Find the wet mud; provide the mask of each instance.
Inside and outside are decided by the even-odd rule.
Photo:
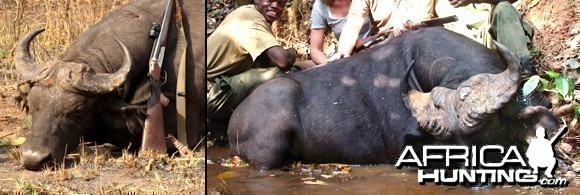
[[[460,185],[452,186],[429,183],[422,185],[417,182],[417,169],[409,168],[398,169],[392,165],[349,165],[347,170],[336,168],[329,170],[323,166],[314,166],[300,165],[290,168],[265,171],[258,171],[246,165],[234,165],[229,154],[229,147],[212,146],[207,149],[207,189],[209,194],[216,192],[230,194],[254,194],[258,193],[275,194],[402,194],[472,194],[476,193],[509,194],[552,194],[556,193],[573,194],[580,194],[580,189],[575,181],[570,181],[569,187],[553,188],[546,188],[538,186],[522,186],[512,185],[492,186],[488,185],[482,186],[466,186]]]

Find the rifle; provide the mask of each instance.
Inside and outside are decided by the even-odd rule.
[[[562,120],[564,124],[558,131],[550,140],[550,144],[553,145],[554,145],[554,144],[562,135],[565,131],[563,130],[565,130],[567,126],[566,122],[562,119]]]
[[[437,26],[441,26],[447,23],[449,23],[454,22],[458,20],[457,16],[453,15],[451,16],[431,19],[422,21],[418,23],[408,22],[404,24],[405,29],[415,30],[421,28]],[[362,45],[362,49],[367,48],[368,48],[373,45],[386,39],[388,36],[392,31],[392,28],[391,30],[387,30],[386,33],[382,33],[366,42]],[[359,43],[356,44],[360,47]]]
[[[174,0],[167,0],[164,10],[162,14],[161,25],[157,24],[154,24],[149,35],[154,41],[149,63],[149,69],[148,73],[151,89],[151,95],[147,103],[147,117],[145,121],[141,149],[140,154],[147,154],[151,152],[164,153],[166,149],[165,131],[163,113],[163,108],[169,103],[169,99],[162,94],[161,91],[160,75],[167,41],[167,37]]]

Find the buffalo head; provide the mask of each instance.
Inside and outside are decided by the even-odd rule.
[[[430,92],[426,93],[411,89],[404,81],[402,87],[402,98],[421,128],[439,141],[455,143],[464,143],[466,138],[482,139],[472,135],[485,131],[492,131],[486,135],[501,134],[504,129],[497,121],[497,114],[502,115],[507,125],[515,133],[522,130],[520,134],[525,135],[536,128],[541,126],[551,130],[555,129],[557,125],[557,119],[547,108],[540,106],[528,106],[520,105],[513,101],[519,86],[521,69],[519,61],[504,45],[494,43],[508,67],[502,72],[497,74],[482,74],[476,75],[463,82],[455,90],[443,87],[435,87]],[[483,139],[487,143],[500,140],[497,136],[495,140]],[[405,76],[409,76],[410,68]]]
[[[121,40],[115,39],[124,52],[124,59],[121,68],[114,73],[96,73],[88,64],[56,60],[42,64],[37,64],[29,52],[29,47],[34,37],[41,33],[45,29],[39,29],[26,34],[19,42],[15,50],[15,58],[16,68],[22,82],[21,93],[17,100],[22,107],[32,116],[31,132],[21,149],[21,163],[26,169],[40,169],[45,162],[61,162],[67,153],[76,149],[80,138],[86,131],[94,125],[93,119],[97,112],[97,97],[117,90],[125,81],[132,65],[132,57],[126,45]]]

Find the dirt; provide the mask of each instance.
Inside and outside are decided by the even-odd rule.
[[[580,52],[580,45],[578,45],[580,37],[580,1],[574,0],[546,0],[542,1],[534,0],[527,0],[522,3],[520,7],[521,12],[524,14],[524,18],[532,24],[535,33],[533,42],[540,50],[546,52],[542,61],[536,61],[540,67],[551,69],[560,70],[566,65],[569,58],[574,58],[578,59]],[[570,45],[575,40],[575,44]]]
[[[31,118],[15,104],[14,99],[17,95],[17,76],[14,69],[12,51],[21,35],[33,29],[42,28],[48,29],[36,40],[31,52],[37,62],[58,58],[75,38],[117,7],[132,0],[32,0],[26,1],[8,0],[0,2],[0,194],[75,194],[79,193],[100,194],[189,194],[201,194],[205,192],[205,149],[184,157],[170,157],[166,156],[139,158],[134,154],[109,145],[85,145],[66,157],[66,163],[61,166],[52,166],[40,171],[27,171],[19,163],[19,146],[30,132]]]
[[[576,89],[574,93],[579,94],[580,70],[576,69],[571,69],[570,65],[571,61],[580,60],[580,1],[576,0],[525,0],[518,6],[526,21],[530,23],[534,29],[533,48],[531,50],[535,56],[534,59],[534,64],[538,70],[540,75],[545,75],[544,70],[553,70],[560,72],[569,77],[575,78]],[[575,156],[580,146],[580,126],[577,124],[569,128],[569,132],[563,140],[572,146],[571,156]],[[574,104],[580,102],[580,98],[577,94],[574,100],[563,101],[556,97],[555,93],[543,93],[551,97],[554,111],[561,107]],[[569,124],[575,116],[573,112],[561,115]]]
[[[192,193],[198,194],[205,192],[205,153],[203,149],[192,156],[171,158],[166,156],[154,158],[136,158],[134,154],[125,152],[121,149],[106,145],[93,146],[90,144],[68,155],[64,167],[54,167],[40,171],[27,171],[19,164],[19,146],[0,146],[0,194],[11,193],[39,193],[43,194],[50,193],[83,193],[116,194],[139,193],[181,194]],[[16,93],[16,82],[4,82],[0,87],[0,143],[15,142],[18,138],[25,137],[29,132],[31,119],[22,111],[18,107],[14,101]]]
[[[154,192],[176,194],[181,194],[187,192],[203,192],[205,184],[205,169],[204,152],[200,152],[188,160],[197,161],[186,166],[179,165],[183,159],[149,161],[144,159],[138,159],[130,154],[123,154],[120,149],[110,148],[109,146],[87,147],[87,150],[96,151],[105,148],[108,152],[101,152],[106,157],[85,157],[98,163],[81,162],[79,154],[69,156],[72,162],[65,169],[48,170],[35,172],[24,170],[18,163],[18,147],[1,146],[0,153],[0,193],[12,193],[16,192],[31,193],[103,193]],[[537,48],[537,57],[535,63],[541,69],[547,69],[566,70],[571,58],[580,59],[580,0],[524,0],[519,7],[525,19],[531,23],[535,30],[534,43]],[[2,68],[0,82],[0,140],[15,140],[28,134],[31,119],[13,102],[16,95],[16,82],[4,73],[12,71]],[[570,139],[573,148],[570,154],[575,156],[578,146],[578,140]],[[579,135],[577,128],[572,128],[572,135]],[[7,63],[5,58],[1,63]],[[306,16],[301,20],[307,20]]]
[[[3,84],[0,88],[0,113],[2,113],[0,116],[0,138],[10,139],[14,139],[25,134],[29,131],[29,127],[26,124],[26,114],[18,109],[14,101],[14,97],[16,97],[16,84],[12,82],[9,84]]]
[[[79,162],[78,158],[70,157],[71,161],[64,168],[58,167],[41,171],[32,171],[24,170],[17,161],[11,157],[12,149],[3,147],[0,152],[0,174],[4,177],[0,178],[0,193],[39,193],[46,194],[63,193],[67,194],[74,193],[98,193],[102,194],[119,193],[123,194],[130,193],[157,193],[166,194],[203,193],[205,188],[205,167],[202,153],[196,157],[199,161],[194,165],[179,165],[158,160],[150,161],[146,159],[128,158],[112,152],[109,157],[105,151],[99,158],[90,158],[89,162]],[[94,150],[87,148],[88,152]]]

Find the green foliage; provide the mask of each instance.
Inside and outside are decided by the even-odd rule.
[[[578,120],[579,117],[580,119],[580,106],[576,106],[574,109],[574,117],[570,124],[571,127],[573,127],[577,124]]]
[[[573,79],[562,75],[562,74],[554,71],[548,70],[549,71],[544,71],[549,78],[549,80],[542,78],[538,75],[535,75],[531,77],[525,82],[522,90],[524,95],[528,95],[535,90],[546,91],[556,91],[561,99],[569,98],[574,99],[574,83]]]
[[[552,79],[557,77],[560,76],[560,73],[554,72],[556,71],[546,70],[548,71],[544,71],[551,79],[552,77]]]
[[[561,96],[565,98],[566,97],[569,95],[571,95],[573,91],[570,89],[573,89],[573,83],[572,83],[570,78],[565,78],[561,76],[557,76],[559,77],[556,77],[555,82],[556,89]]]
[[[525,83],[524,84],[522,91],[523,91],[523,95],[526,96],[532,92],[532,91],[536,89],[540,81],[540,77],[537,75],[533,75],[535,76],[530,77],[528,81]]]
[[[540,81],[542,85],[541,86],[540,85],[541,89],[545,89],[549,87],[550,83],[548,80],[540,77]]]

